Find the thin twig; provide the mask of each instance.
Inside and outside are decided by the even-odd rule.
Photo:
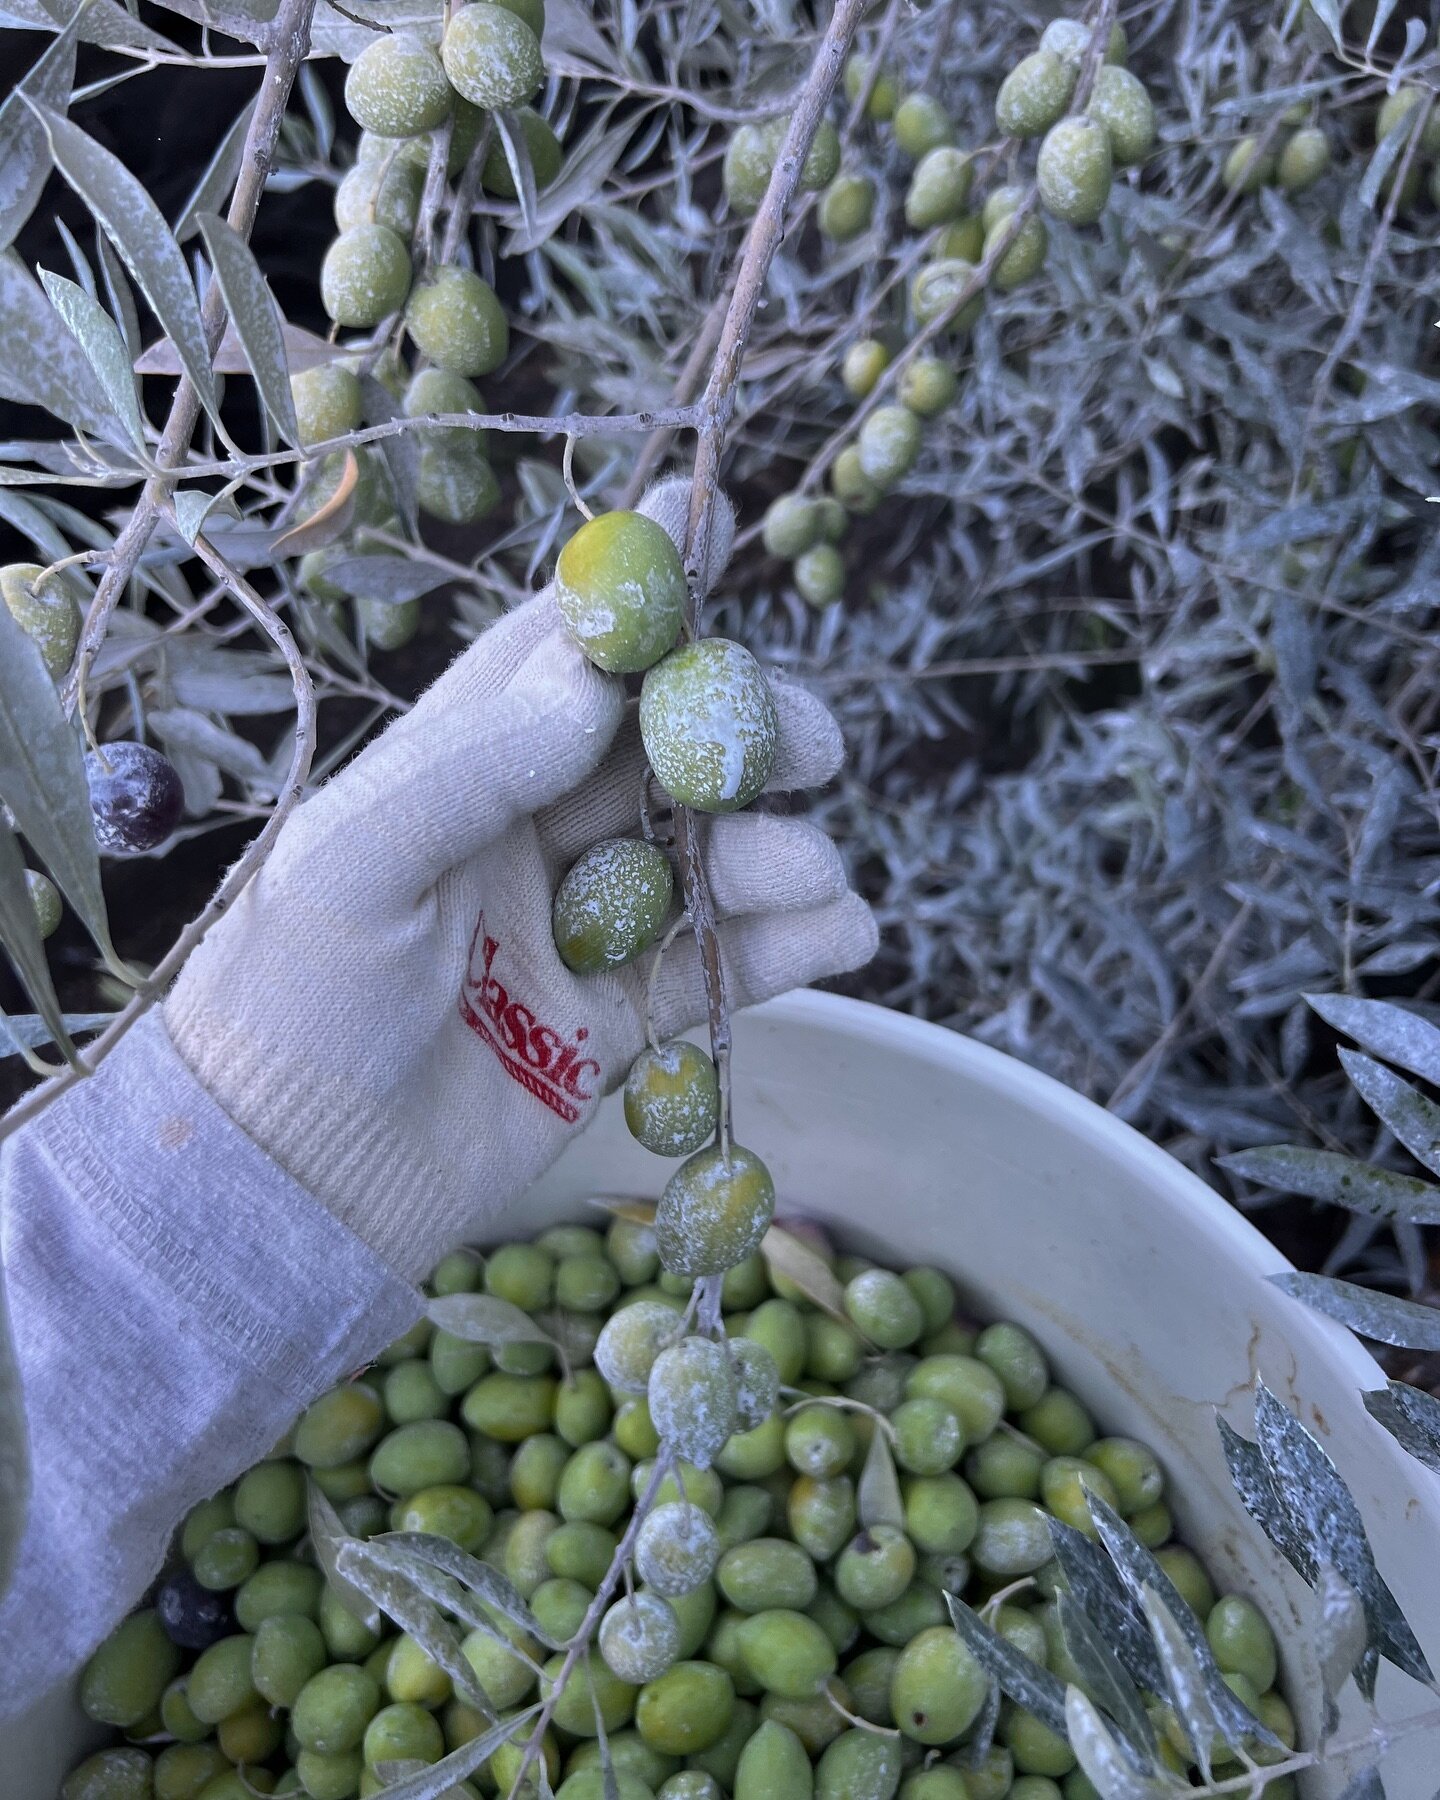
[[[840,75],[843,62],[865,9],[865,0],[838,0],[804,85],[798,97],[764,197],[746,237],[719,332],[715,356],[702,401],[706,414],[697,443],[685,544],[689,594],[687,629],[691,637],[700,635],[708,576],[709,550],[726,430],[733,415],[745,350],[807,154]],[[716,1142],[728,1152],[731,1120],[730,1027],[723,966],[709,885],[696,842],[696,823],[687,808],[675,808],[675,837],[685,902],[692,921],[703,973],[712,1053],[719,1081],[720,1100]]]
[[[703,423],[703,408],[686,406],[610,415],[575,413],[560,416],[477,412],[437,413],[393,418],[333,439],[323,440],[299,450],[291,449],[243,459],[188,464],[178,473],[189,479],[252,472],[310,462],[338,450],[366,445],[419,430],[461,428],[536,435],[582,437],[653,430],[657,427],[691,428]]]

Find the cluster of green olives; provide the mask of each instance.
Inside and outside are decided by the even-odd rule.
[[[1027,212],[1017,229],[1010,221],[1025,200],[1025,187],[1011,182],[994,187],[977,210],[973,203],[974,161],[957,143],[955,123],[935,96],[919,91],[902,95],[894,78],[858,52],[848,61],[843,85],[852,106],[868,91],[864,116],[887,129],[910,167],[904,201],[904,221],[911,232],[925,234],[929,254],[911,278],[908,295],[911,335],[948,316],[955,333],[972,328],[983,306],[976,271],[1001,235],[1014,234],[989,275],[994,287],[1006,292],[1034,279],[1042,271],[1048,247],[1047,225],[1038,212]],[[1048,25],[1036,49],[1007,74],[996,99],[996,126],[1007,139],[1040,138],[1035,179],[1041,206],[1051,216],[1076,225],[1096,222],[1108,200],[1113,168],[1141,163],[1154,145],[1155,112],[1144,86],[1125,66],[1125,32],[1117,25],[1083,113],[1070,112],[1090,30],[1063,18]],[[776,499],[766,516],[764,538],[768,552],[791,563],[795,589],[807,603],[821,608],[842,598],[846,572],[839,546],[848,514],[868,515],[913,466],[921,450],[926,422],[949,407],[958,388],[955,370],[941,354],[908,358],[893,402],[873,409],[830,466],[831,497],[824,500],[791,493]],[[861,170],[839,170],[821,195],[816,218],[822,237],[842,244],[869,229],[876,202],[876,180]],[[893,359],[894,349],[884,336],[867,336],[850,344],[841,367],[842,384],[857,402],[868,398]]]
[[[643,674],[639,708],[640,734],[653,774],[673,802],[704,813],[726,813],[745,807],[762,791],[773,770],[778,726],[774,703],[763,671],[748,650],[732,640],[710,637],[678,645],[689,586],[680,552],[664,527],[637,511],[617,510],[589,518],[567,541],[558,557],[554,585],[559,608],[571,637],[591,662],[613,675]],[[637,1057],[625,1084],[625,1116],[637,1140],[658,1154],[688,1158],[667,1187],[661,1210],[673,1239],[667,1265],[675,1274],[717,1274],[753,1250],[773,1211],[773,1190],[762,1163],[738,1146],[703,1152],[719,1121],[719,1094],[715,1064],[695,1045],[654,1043]],[[584,975],[631,963],[659,939],[672,909],[674,879],[666,853],[648,841],[616,837],[589,848],[566,872],[553,899],[552,922],[555,945],[568,968]]]
[[[336,236],[323,262],[320,285],[324,307],[337,326],[370,330],[399,315],[416,356],[413,374],[393,348],[381,355],[372,372],[410,418],[484,412],[485,403],[474,382],[501,366],[510,348],[508,321],[494,290],[475,270],[452,263],[435,266],[415,282],[411,249],[436,132],[448,131],[447,175],[458,177],[477,153],[493,112],[505,111],[520,127],[537,190],[554,181],[562,161],[561,146],[549,123],[528,105],[544,78],[540,42],[544,21],[542,0],[474,0],[453,13],[438,49],[409,32],[379,36],[350,67],[345,88],[346,107],[361,129],[353,165],[338,185],[335,201]],[[415,471],[416,500],[424,514],[448,524],[475,524],[490,514],[501,498],[482,430],[451,426],[421,431]],[[381,454],[362,447],[348,536],[302,558],[298,577],[307,594],[338,612],[346,590],[326,572],[349,557],[385,551],[384,538],[400,531],[395,494]],[[366,423],[360,361],[343,357],[295,375],[292,386],[301,439],[309,445],[333,441]],[[402,647],[419,627],[419,602],[360,599],[355,614],[366,641],[383,651]],[[500,200],[516,198],[515,176],[497,130],[492,136],[479,171],[482,189]],[[311,514],[332,498],[345,474],[345,454],[335,451],[313,473],[304,498]]]
[[[1059,19],[1046,26],[1036,50],[1021,60],[1007,75],[996,96],[996,127],[1008,137],[1040,140],[1034,171],[1040,204],[1051,217],[1076,226],[1098,223],[1109,199],[1114,169],[1142,164],[1153,148],[1156,128],[1153,105],[1143,84],[1126,66],[1127,45],[1123,28],[1116,24],[1082,113],[1072,111],[1074,92],[1090,36],[1089,28],[1074,20]]]
[[[603,1800],[602,1733],[620,1800],[1095,1800],[1065,1738],[1007,1699],[989,1746],[975,1744],[988,1678],[949,1621],[945,1593],[963,1594],[1013,1646],[1070,1683],[1080,1679],[1066,1642],[1048,1520],[1091,1532],[1086,1489],[1118,1509],[1198,1616],[1232,1689],[1284,1743],[1294,1724],[1276,1688],[1276,1643],[1262,1614],[1242,1595],[1218,1596],[1198,1558],[1174,1540],[1161,1467],[1139,1441],[1100,1434],[1078,1397],[1055,1382],[1040,1344],[1015,1323],[974,1329],[957,1316],[953,1284],[933,1267],[896,1272],[833,1250],[820,1233],[799,1226],[843,1293],[843,1306],[820,1305],[752,1249],[723,1276],[724,1337],[692,1334],[688,1279],[667,1270],[658,1226],[636,1216],[444,1258],[429,1284],[435,1294],[485,1293],[527,1311],[568,1348],[563,1377],[548,1343],[480,1344],[420,1322],[364,1373],[318,1398],[270,1457],[188,1515],[171,1572],[91,1658],[80,1684],[84,1710],[124,1737],[71,1772],[62,1800],[243,1800],[269,1794],[340,1800],[383,1793],[390,1763],[435,1763],[489,1726],[413,1634],[355,1616],[318,1565],[307,1536],[307,1482],[328,1498],[350,1536],[429,1532],[488,1564],[512,1586],[512,1604],[454,1624],[457,1650],[501,1718],[544,1699],[553,1705],[541,1753],[556,1800]],[[529,1724],[452,1791],[453,1800],[537,1800],[538,1768],[521,1773]],[[863,1517],[861,1473],[878,1430],[899,1470],[894,1517]],[[1190,1752],[1167,1704],[1146,1698],[1166,1762],[1183,1774]],[[1292,1783],[1276,1777],[1267,1800],[1294,1800]]]

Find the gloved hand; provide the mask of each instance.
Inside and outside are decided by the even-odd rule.
[[[551,900],[560,875],[581,852],[603,838],[638,833],[644,756],[621,682],[591,666],[566,635],[549,588],[487,630],[417,704],[295,812],[260,873],[190,959],[164,1009],[172,1039],[195,1075],[251,1137],[405,1277],[415,1279],[526,1187],[554,1159],[643,1047],[645,988],[652,957],[608,974],[577,977],[562,964],[552,940]],[[703,835],[731,1003],[740,1006],[868,960],[876,928],[826,836],[805,821],[755,813],[709,820]],[[792,684],[771,678],[781,730],[772,787],[789,790],[825,782],[840,766],[841,734],[822,704]],[[706,1012],[694,940],[685,932],[664,955],[654,1019],[662,1038],[694,1026]],[[640,507],[682,541],[690,484],[675,479],[652,488]],[[719,507],[711,539],[711,581],[724,569],[734,535],[730,508]]]

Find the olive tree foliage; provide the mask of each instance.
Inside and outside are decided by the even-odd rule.
[[[936,319],[919,327],[905,302],[938,229],[905,224],[908,163],[858,91],[828,98],[861,7],[817,17],[791,3],[546,5],[544,113],[565,147],[559,172],[539,182],[518,121],[502,112],[451,180],[443,135],[431,148],[411,244],[417,261],[470,262],[501,290],[515,342],[487,403],[446,423],[489,430],[503,499],[463,540],[421,526],[414,495],[421,421],[400,415],[384,379],[399,321],[342,340],[366,377],[364,423],[319,447],[300,443],[289,378],[342,352],[318,318],[286,320],[247,241],[268,188],[313,195],[317,276],[331,196],[355,151],[316,68],[399,26],[438,37],[443,9],[429,0],[175,0],[130,11],[113,0],[0,0],[0,27],[49,32],[49,48],[0,100],[0,395],[27,409],[0,462],[0,520],[86,615],[59,681],[0,608],[0,935],[33,1009],[5,1026],[18,1053],[63,1088],[119,1038],[259,864],[298,798],[411,696],[382,642],[385,612],[419,601],[434,664],[530,590],[585,504],[623,504],[672,458],[697,472],[691,551],[721,467],[742,508],[742,561],[709,622],[823,688],[848,727],[850,768],[819,808],[879,909],[886,942],[861,991],[972,1030],[1088,1091],[1210,1174],[1213,1155],[1304,1134],[1356,1164],[1231,1161],[1233,1174],[1331,1202],[1378,1193],[1336,1255],[1386,1284],[1421,1283],[1427,1202],[1392,1165],[1419,1113],[1369,1070],[1353,1098],[1316,1053],[1306,990],[1403,992],[1413,1032],[1427,1024],[1436,948],[1434,400],[1434,53],[1426,22],[1397,5],[1160,3],[1122,19],[1160,123],[1154,154],[1120,177],[1097,225],[1051,224],[1043,269],[1013,289],[990,280],[1037,200],[1029,149],[995,129],[995,91],[1050,15],[981,1],[870,9],[860,42],[897,86],[938,100],[985,191],[1015,185],[1014,223]],[[1065,1732],[1106,1800],[1173,1791],[1135,1693],[1167,1694],[1192,1746],[1248,1743],[1211,1659],[1140,1546],[1098,1510],[1095,1538],[1060,1541],[1091,1698],[1036,1675],[958,1606],[955,1619],[1005,1691]],[[1330,1685],[1371,1691],[1378,1657],[1433,1687],[1424,1656],[1377,1571],[1340,1475],[1279,1401],[1261,1391],[1254,1440],[1226,1440],[1245,1503],[1311,1587]],[[86,741],[153,741],[181,771],[189,839],[250,819],[257,832],[210,905],[148,973],[112,940],[81,760]],[[813,611],[758,535],[765,505],[793,489],[813,495],[922,349],[949,359],[959,387],[881,506],[847,523],[841,601]],[[172,218],[86,126],[89,99],[157,76],[195,84],[219,68],[254,70],[254,91]],[[434,1546],[347,1547],[317,1508],[315,1549],[355,1602],[429,1632],[432,1611],[511,1605],[482,1565],[447,1566]],[[871,223],[844,243],[819,236],[796,176],[821,109],[876,195]],[[753,224],[725,205],[719,166],[738,127],[801,118]],[[44,869],[95,946],[94,976],[56,984],[26,889],[25,865]],[[91,223],[65,235],[66,269],[32,269],[14,247],[30,216],[63,194]],[[1323,132],[1330,163],[1310,184],[1251,182],[1302,124]],[[1383,1340],[1401,1302],[1334,1285],[1306,1295]],[[1436,1447],[1423,1393],[1377,1401],[1377,1417],[1425,1461]],[[839,371],[860,338],[884,340],[891,366],[859,408]],[[396,509],[355,536],[359,458],[383,468]],[[484,1741],[391,1790],[421,1800],[474,1769],[496,1743]],[[1217,1775],[1205,1792],[1241,1792],[1352,1746],[1325,1741],[1261,1772]],[[24,1495],[23,1438],[11,1396],[0,1502],[13,1523]],[[340,546],[327,599],[301,581],[297,557]],[[1115,9],[1096,6],[1082,82],[1092,81]],[[513,198],[477,178],[498,138]]]

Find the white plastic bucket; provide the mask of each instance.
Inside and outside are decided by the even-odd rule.
[[[1301,1627],[1305,1589],[1249,1520],[1229,1483],[1215,1420],[1218,1412],[1248,1433],[1252,1379],[1260,1373],[1322,1440],[1358,1499],[1379,1563],[1436,1668],[1440,1668],[1440,1481],[1404,1454],[1363,1409],[1357,1391],[1381,1384],[1381,1371],[1352,1336],[1279,1293],[1265,1277],[1289,1266],[1255,1229],[1181,1165],[1101,1109],[1013,1059],[945,1030],[873,1006],[806,991],[741,1016],[735,1023],[734,1087],[737,1136],[770,1164],[784,1210],[826,1219],[853,1247],[902,1266],[931,1261],[953,1273],[975,1314],[1015,1318],[1040,1337],[1057,1369],[1109,1430],[1140,1436],[1162,1456],[1180,1529],[1222,1582],[1255,1593],[1278,1630],[1288,1687],[1309,1740],[1317,1685]],[[572,1217],[597,1193],[654,1196],[666,1166],[633,1143],[614,1101],[505,1222],[516,1233]],[[0,1794],[9,1800],[46,1800],[89,1738],[67,1694],[55,1694],[26,1719],[0,1730]],[[1389,1800],[1432,1800],[1440,1777],[1440,1733],[1402,1741],[1383,1762]],[[1387,1668],[1380,1682],[1381,1709],[1392,1721],[1428,1710],[1422,1690]],[[1307,1793],[1336,1793],[1343,1781],[1318,1781]]]

